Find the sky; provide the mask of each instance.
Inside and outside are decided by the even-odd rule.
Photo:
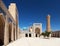
[[[33,25],[33,23],[42,23],[42,30],[45,31],[46,29],[46,17],[49,13],[51,17],[51,29],[52,31],[56,31],[60,30],[60,0],[3,0],[3,1],[7,7],[8,9],[9,4],[12,3],[16,3],[19,14],[18,17],[19,15],[19,26],[21,29],[26,28]]]

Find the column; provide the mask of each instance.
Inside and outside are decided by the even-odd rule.
[[[18,40],[20,36],[20,31],[19,26],[17,32]]]
[[[14,41],[14,32],[13,21],[12,23],[12,27],[11,36],[11,40]]]
[[[16,31],[16,24],[15,27],[15,41],[16,39],[16,34],[17,36]]]
[[[17,26],[17,40],[19,37],[19,30]]]
[[[9,35],[8,24],[8,19],[6,14],[5,26],[4,35],[4,46],[6,46],[9,42]]]
[[[18,30],[16,25],[16,39],[18,39],[18,35],[17,37],[18,34]]]

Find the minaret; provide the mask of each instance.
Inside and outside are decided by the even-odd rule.
[[[49,32],[51,31],[50,26],[50,15],[48,13],[47,20],[46,31]]]

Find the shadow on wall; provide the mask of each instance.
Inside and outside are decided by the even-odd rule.
[[[0,46],[4,45],[3,44],[2,40],[0,38]]]

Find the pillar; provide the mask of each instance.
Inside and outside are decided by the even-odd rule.
[[[17,38],[16,26],[15,27],[15,41]]]
[[[18,26],[17,34],[19,40],[20,37],[20,28]]]
[[[9,42],[9,35],[8,24],[8,19],[6,14],[5,26],[4,35],[4,46],[6,46]]]
[[[12,27],[11,36],[11,40],[14,41],[14,26],[12,21]]]
[[[47,18],[47,24],[46,31],[49,32],[51,31],[50,26],[50,15],[48,15]]]

